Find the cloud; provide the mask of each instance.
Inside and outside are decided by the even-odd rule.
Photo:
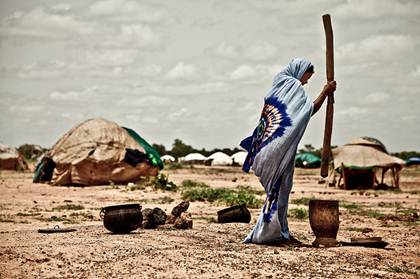
[[[369,105],[373,105],[377,104],[384,103],[388,100],[389,100],[390,96],[387,94],[383,92],[375,92],[367,95],[360,101],[362,104]]]
[[[197,78],[198,76],[197,67],[196,69],[195,65],[189,64],[184,64],[183,62],[179,62],[167,73],[166,77],[171,80],[192,80]]]
[[[237,57],[239,56],[239,52],[237,48],[224,42],[223,41],[216,49],[216,54],[220,56],[221,57],[232,59]]]
[[[15,12],[11,15],[3,19],[0,26],[0,34],[4,36],[14,37],[18,36],[39,38],[40,39],[48,38],[61,39],[68,39],[78,35],[87,35],[92,33],[96,29],[93,23],[77,21],[72,15],[57,13],[59,14],[51,13],[55,10],[50,10],[49,12],[42,8],[37,8],[28,12]]]
[[[275,56],[277,52],[277,48],[271,44],[262,40],[261,42],[257,42],[247,46],[246,47],[230,45],[228,43],[224,42],[218,45],[215,50],[216,55],[223,58],[232,59],[239,58],[246,59],[252,61],[261,61],[269,59]]]
[[[106,40],[101,42],[100,45],[107,47],[116,47],[141,48],[154,49],[160,47],[161,41],[160,36],[154,32],[150,27],[140,24],[132,24],[130,25],[125,25],[121,26],[118,32],[115,36],[108,36]]]
[[[97,1],[92,4],[88,9],[91,14],[97,16],[106,17],[112,19],[112,20],[127,21],[135,20],[136,21],[153,23],[158,22],[164,18],[164,14],[161,10],[147,6],[136,1],[122,0],[106,0],[102,1]]]
[[[362,63],[366,63],[366,61],[387,62],[387,61],[394,62],[396,61],[397,57],[406,57],[407,53],[415,50],[417,43],[411,36],[401,35],[388,34],[384,35],[374,35],[357,42],[352,42],[339,47],[337,50],[337,59],[345,65],[347,61],[349,64]]]
[[[92,66],[123,66],[132,64],[135,60],[138,53],[136,50],[122,49],[106,49],[104,50],[89,51],[85,53],[86,63]]]
[[[410,74],[415,77],[420,78],[420,65],[417,65],[415,70]]]
[[[281,70],[281,65],[257,65],[253,66],[246,64],[244,64],[239,66],[228,74],[229,79],[239,81],[245,81],[248,83],[255,83],[260,82],[267,79],[272,79],[275,74]]]
[[[32,63],[33,64],[26,65],[18,69],[12,69],[12,71],[17,71],[17,77],[24,79],[53,79],[60,78],[64,76],[66,72],[66,65],[62,61],[56,60],[52,60],[52,61]]]
[[[257,74],[257,72],[255,68],[249,65],[241,65],[231,72],[230,75],[229,75],[232,80],[241,80],[254,78]]]
[[[170,100],[166,98],[157,96],[150,95],[148,96],[142,96],[138,97],[132,96],[128,98],[123,98],[117,101],[117,104],[120,106],[137,108],[138,107],[142,108],[146,107],[150,108],[153,107],[153,108],[165,106],[171,104]]]
[[[43,111],[46,108],[42,105],[31,105],[23,104],[21,105],[12,105],[9,109],[9,111],[13,112],[22,113],[35,113]]]
[[[266,60],[271,58],[274,57],[277,52],[277,48],[271,44],[266,42],[258,42],[245,48],[244,53],[244,57],[250,60],[259,61]]]
[[[416,1],[406,1],[384,0],[371,0],[367,1],[361,0],[348,0],[342,4],[337,6],[333,11],[334,16],[345,18],[383,18],[399,16],[405,17],[407,16],[420,15],[420,2]]]
[[[97,86],[93,86],[85,89],[81,91],[64,91],[66,92],[56,91],[52,92],[49,96],[50,99],[56,101],[79,101],[84,102],[88,99],[92,97],[99,92],[99,87]]]

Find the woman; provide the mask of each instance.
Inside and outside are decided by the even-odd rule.
[[[273,87],[265,98],[264,106],[259,123],[252,135],[241,142],[241,146],[249,151],[242,169],[248,173],[251,167],[265,189],[267,197],[256,225],[243,242],[248,243],[287,243],[294,244],[301,243],[290,235],[287,220],[287,212],[289,195],[293,184],[294,160],[298,145],[302,137],[311,116],[317,112],[327,96],[336,90],[336,81],[329,82],[325,85],[318,98],[313,102],[309,99],[303,88],[314,72],[314,66],[308,61],[301,58],[295,58],[274,78]]]

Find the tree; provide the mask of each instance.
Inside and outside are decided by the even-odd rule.
[[[152,146],[159,154],[161,156],[165,155],[167,152],[165,146],[161,144],[152,144]]]
[[[173,145],[172,144],[172,149],[169,153],[173,156],[177,158],[186,156],[188,154],[194,152],[194,150],[192,146],[184,144],[180,139],[175,139]]]

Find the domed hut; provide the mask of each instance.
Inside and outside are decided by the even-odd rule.
[[[0,170],[26,170],[28,169],[28,165],[24,159],[22,155],[21,156],[16,148],[0,144]]]
[[[239,151],[231,156],[232,162],[233,160],[233,165],[237,165],[236,164],[242,167],[245,160],[248,153],[244,151]]]
[[[226,154],[222,152],[216,152],[206,158],[206,164],[213,166],[228,166],[232,165],[233,161],[231,157]]]
[[[384,145],[379,140],[366,137],[353,139],[351,142],[342,146],[332,150],[333,156],[334,171],[334,176],[339,175],[338,186],[347,189],[358,189],[363,188],[372,189],[384,186],[384,181],[385,175],[389,170],[391,174],[391,185],[389,186],[399,187],[399,174],[405,162],[399,158],[392,156],[388,154]],[[381,180],[379,181],[376,176],[378,171],[381,171]],[[343,185],[340,185],[341,179],[343,180]]]
[[[142,176],[153,176],[157,175],[158,171],[163,168],[163,164],[158,153],[142,138],[134,131],[128,128],[121,127],[114,122],[103,119],[90,119],[74,127],[59,139],[57,143],[50,149],[38,165],[35,171],[34,182],[42,182],[51,181],[52,184],[59,185],[96,185],[114,183],[125,183],[137,181]]]

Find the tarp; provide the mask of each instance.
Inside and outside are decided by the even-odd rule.
[[[307,153],[301,153],[296,155],[295,160],[295,166],[299,167],[308,168],[315,168],[320,167],[321,163],[321,159],[317,156],[311,153]]]
[[[420,165],[420,158],[418,157],[411,157],[407,159],[406,162],[407,166],[414,165]]]
[[[226,154],[222,152],[216,152],[214,153],[208,157],[207,157],[206,161],[209,160],[211,160],[211,165],[214,166],[223,166],[232,165],[232,158]]]
[[[240,165],[241,166],[243,166],[243,164],[245,160],[248,153],[244,151],[240,151],[236,153],[231,156],[232,159],[234,163],[236,163]]]
[[[173,156],[166,154],[168,155],[163,155],[160,159],[164,162],[175,162],[175,158]]]
[[[207,158],[205,156],[199,153],[191,153],[187,155],[186,155],[184,159],[182,160],[187,162],[190,161],[203,161]]]
[[[58,140],[58,142],[47,152],[46,157],[52,160],[48,165],[55,164],[54,170],[51,181],[53,184],[64,185],[74,184],[89,185],[107,184],[111,182],[118,183],[125,183],[138,180],[140,176],[151,175],[156,175],[162,163],[159,157],[155,160],[155,154],[150,145],[138,136],[133,130],[123,128],[114,122],[103,119],[90,119],[74,127]],[[35,174],[42,173],[38,167]],[[33,180],[36,181],[40,178],[35,175]],[[45,160],[41,163],[47,164]]]

